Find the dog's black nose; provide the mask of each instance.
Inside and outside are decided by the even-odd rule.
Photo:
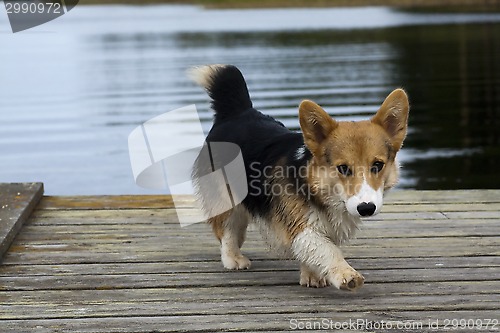
[[[375,212],[376,208],[375,204],[371,202],[368,203],[364,202],[357,206],[357,210],[360,215],[363,216],[371,216]]]

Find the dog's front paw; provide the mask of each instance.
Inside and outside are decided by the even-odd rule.
[[[250,268],[251,264],[250,260],[245,256],[243,255],[236,255],[238,256],[233,255],[233,256],[225,254],[221,256],[222,262],[224,267],[227,269],[235,270],[246,269]]]
[[[364,283],[364,277],[350,266],[342,267],[334,270],[329,277],[330,282],[336,287],[343,290],[354,291],[362,287]]]
[[[300,274],[300,282],[299,282],[301,286],[309,287],[320,288],[326,287],[330,285],[325,277],[324,278],[320,278],[316,273],[310,270],[302,264]]]

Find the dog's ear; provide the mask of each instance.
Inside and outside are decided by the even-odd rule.
[[[408,98],[404,90],[400,89],[397,89],[389,94],[376,114],[371,120],[372,123],[380,125],[387,133],[391,138],[393,147],[397,151],[402,147],[403,141],[406,137],[408,120],[409,106]]]
[[[303,100],[299,107],[299,119],[304,138],[305,143],[313,155],[322,154],[319,150],[321,144],[338,125],[336,121],[331,118],[319,105],[309,100]]]

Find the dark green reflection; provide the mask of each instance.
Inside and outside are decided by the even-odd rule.
[[[500,64],[498,60],[500,55],[500,25],[466,25],[464,26],[420,27],[402,30],[408,32],[410,39],[400,32],[394,42],[401,52],[399,60],[400,79],[411,95],[412,105],[411,125],[414,132],[409,136],[406,146],[424,151],[433,148],[463,151],[464,155],[447,157],[432,157],[406,162],[406,170],[418,179],[417,189],[493,188],[500,188],[500,178],[498,164],[500,160]]]

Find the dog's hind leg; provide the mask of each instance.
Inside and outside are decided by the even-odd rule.
[[[245,208],[240,205],[232,209],[231,211],[209,219],[209,222],[212,226],[214,233],[221,243],[221,259],[224,267],[228,269],[248,269],[250,266],[250,260],[241,253],[240,249],[245,239],[246,231],[249,221],[249,215]]]

